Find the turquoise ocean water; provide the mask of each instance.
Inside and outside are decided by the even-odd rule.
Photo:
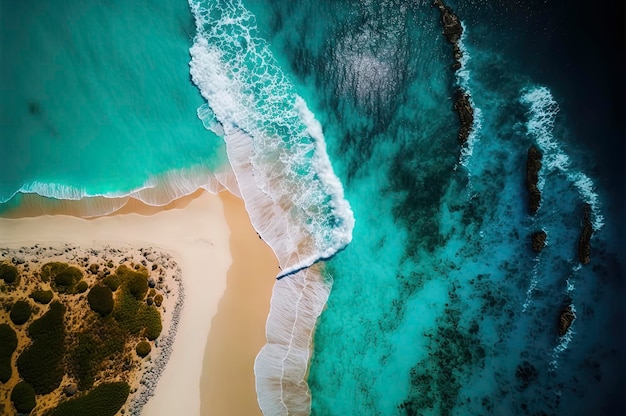
[[[269,188],[274,164],[290,179],[281,198],[314,198],[315,204],[298,201],[289,214],[314,236],[316,247],[334,248],[344,225],[335,204],[338,199],[311,147],[320,137],[308,113],[320,123],[329,159],[356,218],[351,243],[325,263],[334,285],[317,327],[308,381],[312,396],[312,415],[557,415],[620,414],[624,407],[624,173],[619,155],[624,156],[623,110],[616,106],[615,91],[623,90],[609,23],[597,24],[604,16],[576,2],[449,2],[464,24],[462,71],[452,70],[452,50],[442,33],[439,12],[427,1],[220,1],[86,2],[88,6],[61,2],[1,0],[2,80],[0,203],[18,206],[20,189],[57,197],[126,194],[167,172],[196,167],[219,169],[228,157],[221,135],[253,137]],[[536,215],[528,214],[525,181],[526,154],[531,145],[544,153],[540,179],[544,200]],[[469,146],[462,150],[457,141],[459,124],[451,99],[458,85],[470,93],[477,114]],[[576,254],[586,204],[591,205],[593,229],[591,264],[581,265]],[[200,68],[192,82],[189,71],[190,51],[196,31],[192,10],[202,17],[201,29],[208,41],[192,52]],[[558,313],[569,304],[577,318],[565,336],[557,336]],[[530,250],[531,232],[545,230],[548,244],[539,255]]]

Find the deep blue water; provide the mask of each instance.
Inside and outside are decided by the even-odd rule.
[[[308,381],[312,395],[312,414],[319,415],[554,415],[621,414],[625,406],[624,223],[624,65],[623,4],[598,7],[567,1],[449,1],[464,24],[465,63],[460,74],[452,70],[452,49],[442,34],[439,12],[427,1],[191,1],[191,5],[212,6],[201,29],[213,36],[196,56],[216,58],[194,76],[208,104],[196,118],[196,109],[204,103],[188,76],[189,51],[195,31],[187,3],[170,0],[150,10],[163,25],[146,25],[146,8],[95,2],[102,10],[81,10],[81,27],[54,42],[46,30],[78,10],[68,6],[38,25],[27,9],[2,1],[2,56],[2,74],[3,130],[0,147],[7,160],[1,172],[3,198],[29,183],[66,185],[89,194],[124,194],[164,172],[200,165],[216,170],[226,157],[219,135],[247,134],[256,146],[257,177],[274,186],[279,172],[288,172],[278,199],[298,200],[286,212],[312,234],[318,252],[343,245],[346,229],[334,203],[342,198],[327,181],[332,172],[316,163],[312,148],[320,133],[301,110],[300,97],[320,124],[332,166],[356,219],[351,243],[325,264],[335,283],[315,333],[314,350]],[[470,146],[462,149],[457,140],[459,124],[451,99],[458,85],[470,93],[477,113]],[[545,155],[540,177],[543,195],[540,211],[531,216],[525,186],[526,153],[534,145]],[[585,204],[591,204],[593,228],[591,263],[580,266],[577,255]],[[39,59],[28,56],[10,40],[20,36],[45,51],[47,65],[60,60],[61,76],[35,68]],[[104,10],[119,39],[103,48],[95,35],[85,35]],[[576,319],[565,337],[557,336],[558,314],[566,304],[576,309]],[[547,245],[539,255],[530,250],[530,234],[541,229],[548,233]],[[108,94],[91,112],[87,91]],[[93,69],[79,72],[90,53]],[[142,42],[132,47],[123,42],[141,35]],[[104,71],[101,58],[118,70]],[[26,19],[21,27],[10,15]],[[13,60],[28,70],[17,72]],[[123,31],[135,27],[138,35]]]

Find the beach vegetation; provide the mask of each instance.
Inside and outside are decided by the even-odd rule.
[[[113,274],[106,276],[102,281],[102,283],[109,287],[114,293],[117,290],[120,285],[120,281],[119,277],[115,274]]]
[[[17,363],[18,371],[22,378],[34,388],[37,394],[48,394],[59,386],[63,377],[64,371],[62,364],[65,351],[64,347],[65,329],[63,320],[66,309],[60,302],[55,301],[50,304],[50,308],[43,316],[36,320],[29,326],[28,331],[32,343],[18,358]]]
[[[91,264],[88,269],[91,274],[97,274],[99,270],[99,264],[94,264],[96,263],[92,264]]]
[[[97,321],[87,329],[77,334],[77,342],[68,361],[68,370],[78,379],[78,387],[82,390],[90,389],[93,385],[97,374],[103,367],[107,360],[113,360],[118,357],[123,353],[126,343],[127,335],[120,327],[114,319],[109,317],[105,319]]]
[[[51,262],[43,265],[41,271],[41,277],[44,282],[50,282],[52,289],[60,293],[70,293],[68,294],[76,293],[76,284],[83,278],[83,274],[81,270],[66,263],[56,262]]]
[[[12,372],[11,361],[12,357],[18,344],[17,336],[14,329],[9,326],[9,324],[0,324],[0,382],[5,383],[11,378],[13,371]]]
[[[2,263],[0,266],[0,279],[4,280],[5,283],[10,284],[19,282],[18,278],[19,274],[18,269],[14,265],[6,263]]]
[[[126,401],[130,392],[130,387],[127,383],[121,382],[105,383],[98,386],[84,396],[66,401],[58,405],[51,414],[51,416],[72,416],[79,415],[102,416],[113,416],[117,414]]]
[[[46,304],[50,303],[53,298],[53,292],[50,290],[36,290],[31,293],[30,297],[36,302],[42,304]]]
[[[23,381],[15,385],[11,393],[11,400],[16,409],[18,413],[28,414],[35,408],[36,404],[35,391],[33,387],[29,384]]]
[[[136,346],[135,350],[138,356],[142,358],[146,357],[149,354],[151,350],[151,346],[149,342],[145,341],[140,341]]]
[[[123,288],[118,298],[114,308],[113,315],[122,328],[128,331],[130,334],[146,336],[150,340],[154,340],[159,336],[162,330],[161,316],[155,306],[149,306],[145,303],[137,300],[130,292],[127,288]]]
[[[112,312],[114,307],[114,303],[111,289],[107,286],[103,285],[97,285],[92,288],[89,292],[87,296],[88,302],[92,310],[96,312],[102,316],[105,316]]]
[[[12,322],[16,325],[22,325],[27,322],[31,315],[32,311],[31,305],[28,301],[24,300],[18,300],[13,306],[10,313],[10,318]]]
[[[148,291],[148,274],[145,269],[137,271],[131,269],[124,265],[122,265],[116,270],[116,274],[119,278],[121,283],[132,295],[136,300],[143,300],[143,299]]]
[[[76,284],[76,289],[75,287],[76,293],[83,293],[88,289],[88,285],[86,281],[82,280]]]

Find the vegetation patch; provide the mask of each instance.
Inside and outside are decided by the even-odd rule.
[[[0,382],[5,383],[10,379],[12,375],[11,360],[14,352],[17,347],[18,343],[17,337],[15,331],[7,324],[0,324]]]
[[[13,389],[11,393],[11,399],[18,413],[30,413],[34,408],[36,406],[35,391],[32,386],[27,383],[22,381],[17,384]]]
[[[18,358],[17,363],[19,373],[25,381],[31,384],[37,394],[48,394],[58,387],[63,377],[64,371],[62,361],[65,351],[64,345],[65,331],[63,319],[66,310],[65,306],[58,302],[52,302],[48,311],[40,318],[36,320],[30,325],[28,332],[33,342]]]
[[[114,303],[111,289],[107,286],[99,285],[92,288],[89,292],[87,298],[90,306],[92,310],[96,312],[102,316],[105,316],[109,314],[113,311]]]
[[[53,297],[53,292],[50,290],[34,290],[30,296],[35,302],[42,304],[46,304],[50,303]]]
[[[102,283],[109,287],[114,293],[117,290],[120,285],[120,280],[118,276],[114,274],[105,277],[102,281]]]
[[[135,349],[138,356],[143,358],[149,354],[151,350],[151,346],[149,342],[145,341],[140,341],[137,345]]]
[[[4,280],[5,283],[10,284],[15,283],[18,279],[19,273],[17,269],[14,265],[6,263],[2,263],[0,266],[0,279]]]
[[[31,315],[32,311],[31,306],[29,302],[24,300],[18,300],[11,309],[10,316],[11,321],[16,325],[22,325],[27,322]]]
[[[100,385],[84,396],[61,403],[51,414],[51,416],[74,416],[79,415],[102,416],[114,416],[119,411],[126,401],[130,391],[130,386],[126,383],[119,382],[115,383],[106,383]]]
[[[86,281],[81,281],[76,284],[76,289],[75,287],[76,293],[84,293],[89,287],[89,286]]]

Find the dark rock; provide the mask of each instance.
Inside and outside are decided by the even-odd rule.
[[[454,104],[454,108],[457,112],[461,126],[458,134],[458,138],[460,145],[464,145],[466,142],[472,130],[474,118],[474,109],[473,109],[469,99],[469,95],[461,89],[458,89],[455,94]]]
[[[584,265],[590,262],[591,247],[590,242],[592,235],[594,231],[591,221],[591,207],[588,203],[585,206],[583,222],[583,228],[579,239],[578,248],[578,253],[579,261]]]
[[[443,29],[448,42],[455,44],[459,41],[462,34],[463,30],[460,20],[453,12],[450,7],[445,5],[442,0],[435,0],[434,5],[440,10],[441,14]]]
[[[526,182],[529,195],[529,212],[534,215],[539,208],[541,201],[541,192],[537,186],[539,178],[539,171],[542,166],[542,155],[537,148],[533,146],[528,150],[526,169]]]
[[[150,288],[154,288],[156,285],[156,283],[154,279],[153,278],[149,278],[151,279],[148,279],[148,285]]]
[[[545,245],[546,237],[547,239],[547,235],[544,230],[537,232],[536,232],[532,234],[532,250],[537,253],[541,252]]]
[[[562,309],[559,315],[558,330],[558,334],[560,338],[565,335],[572,324],[576,317],[571,305],[568,305]]]
[[[77,391],[77,386],[74,384],[70,384],[63,388],[63,390],[64,394],[69,397],[73,396]]]

